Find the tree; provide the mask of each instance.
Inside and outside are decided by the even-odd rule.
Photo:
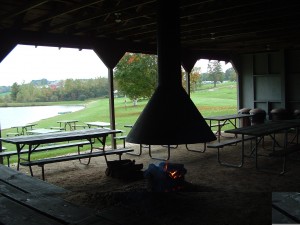
[[[214,86],[215,88],[218,81],[223,82],[224,77],[224,73],[222,72],[222,68],[220,62],[216,60],[211,60],[208,65],[208,71],[207,73],[210,80],[214,82]]]
[[[133,101],[135,106],[139,98],[150,98],[155,90],[157,83],[157,57],[153,55],[140,54],[126,53],[117,65],[114,74],[114,78],[120,91]]]
[[[38,92],[36,87],[31,83],[27,84],[22,84],[20,87],[20,91],[18,92],[16,100],[19,102],[36,102],[38,98]]]
[[[236,81],[237,77],[237,75],[234,69],[235,68],[228,68],[225,72],[225,80]]]
[[[200,72],[201,68],[199,67],[194,67],[191,72],[190,75],[190,87],[192,92],[196,91],[197,87],[197,86],[200,82]],[[182,78],[182,84],[185,89],[186,86],[186,73],[183,73]]]
[[[199,67],[194,67],[191,72],[190,75],[190,79],[191,91],[196,91],[197,87],[197,85],[200,81],[200,75],[201,77],[200,72],[201,68]]]
[[[20,90],[20,86],[15,82],[14,82],[11,88],[11,97],[13,101],[16,101],[17,97],[18,94]]]

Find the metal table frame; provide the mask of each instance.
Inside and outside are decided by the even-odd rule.
[[[272,150],[275,151],[275,145],[279,146],[284,150],[286,150],[288,146],[289,142],[288,141],[288,133],[291,128],[296,128],[296,136],[298,136],[298,132],[298,128],[300,125],[300,120],[293,120],[289,121],[282,121],[270,122],[262,124],[259,124],[247,127],[238,128],[230,130],[226,130],[225,133],[231,133],[237,135],[242,135],[242,142],[244,143],[244,139],[246,135],[254,136],[255,138],[255,145],[252,151],[253,154],[254,152],[255,158],[255,165],[256,169],[261,170],[258,165],[258,146],[261,141],[264,137],[265,136],[269,136],[271,137],[273,141],[273,145]],[[279,144],[276,140],[276,134],[280,132],[284,132],[284,139],[283,144],[281,147]],[[282,172],[281,170],[280,174],[284,174],[286,171],[286,156],[284,153],[283,159]],[[242,151],[244,151],[244,145],[243,143],[242,146]],[[265,170],[265,172],[271,172],[266,170]]]
[[[79,140],[85,139],[89,141],[91,145],[91,151],[93,148],[93,143],[95,138],[98,139],[102,146],[103,147],[96,148],[105,151],[106,138],[109,134],[113,134],[122,132],[118,130],[114,130],[99,128],[89,129],[70,131],[66,131],[51,133],[32,135],[18,136],[6,138],[0,138],[1,141],[8,143],[15,144],[17,149],[18,156],[18,160],[17,171],[19,168],[21,157],[21,152],[24,147],[28,145],[28,156],[26,160],[30,160],[30,157],[36,148],[42,144],[56,143],[61,142]]]
[[[32,130],[34,126],[38,125],[34,123],[29,123],[29,124],[14,126],[11,128],[15,128],[17,129],[17,133],[24,135],[27,133],[29,127],[31,131]],[[20,131],[19,133],[19,129],[21,129]]]
[[[253,115],[247,114],[233,114],[229,115],[225,115],[215,116],[204,117],[204,119],[209,121],[209,125],[211,128],[212,124],[212,121],[217,121],[218,125],[218,129],[217,134],[218,141],[220,141],[222,127],[226,125],[227,123],[228,122],[234,126],[234,128],[237,128],[237,119],[248,118],[252,116]]]
[[[73,130],[74,127],[78,121],[79,120],[60,120],[62,121],[58,121],[56,122],[60,124],[58,125],[66,131],[68,126],[70,131]]]

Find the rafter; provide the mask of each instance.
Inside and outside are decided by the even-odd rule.
[[[15,9],[13,13],[9,12],[5,15],[1,16],[0,21],[3,20],[7,20],[15,17],[19,15],[27,12],[33,9],[45,4],[51,0],[46,0],[40,1],[42,0],[37,0],[21,6],[16,9]]]
[[[0,14],[0,33],[7,32],[13,39],[15,32],[33,32],[43,38],[54,35],[61,35],[73,38],[91,39],[106,38],[113,40],[124,40],[128,46],[129,50],[132,46],[128,43],[139,43],[144,47],[148,45],[152,48],[156,45],[157,33],[156,0],[88,0],[84,1],[76,0],[28,0],[24,1],[10,0],[0,0],[1,5]],[[276,48],[279,49],[283,46],[299,46],[300,34],[300,25],[297,21],[300,15],[300,1],[291,1],[285,2],[273,0],[255,0],[251,1],[229,0],[181,0],[180,5],[180,14],[181,42],[182,46],[190,51],[204,51],[202,50],[237,52],[247,51],[252,47],[256,50],[263,49],[269,42]],[[115,13],[120,13],[121,21],[116,22]]]
[[[105,0],[96,0],[98,1],[93,0],[89,0],[89,1],[86,2],[85,0],[83,4],[81,4],[77,5],[69,9],[62,9],[57,12],[51,13],[49,16],[48,14],[40,18],[39,18],[29,21],[23,25],[26,27],[34,25],[38,23],[42,23],[56,18],[64,15],[72,13],[91,6],[102,2]]]

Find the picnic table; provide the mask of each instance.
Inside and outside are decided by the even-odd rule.
[[[39,224],[48,225],[78,224],[85,225],[98,222],[98,224],[107,224],[105,219],[96,214],[96,210],[73,204],[63,199],[60,195],[68,193],[68,190],[62,188],[27,175],[5,166],[0,165],[0,184],[1,182],[0,191],[0,224],[20,225],[18,224],[27,225],[35,225]]]
[[[17,130],[17,134],[21,134],[24,135],[30,130],[28,129],[32,130],[34,126],[38,125],[35,123],[29,123],[27,124],[26,124],[14,126],[11,128],[16,128]]]
[[[272,195],[272,224],[299,224],[300,222],[300,214],[299,210],[300,198],[300,193],[298,192],[273,192]]]
[[[255,145],[252,152],[254,152],[256,169],[259,169],[258,162],[258,154],[259,144],[265,136],[270,136],[273,141],[273,152],[268,156],[278,156],[283,157],[283,161],[282,170],[279,174],[284,174],[286,170],[286,158],[287,154],[297,151],[299,147],[298,143],[289,146],[288,133],[292,128],[296,128],[296,134],[294,135],[298,137],[298,129],[300,125],[300,120],[290,120],[288,121],[283,120],[279,121],[268,122],[263,124],[259,124],[246,127],[236,128],[237,129],[226,130],[225,133],[231,133],[237,135],[242,135],[242,144],[248,135],[249,136],[255,136]],[[283,143],[279,144],[276,134],[278,133],[283,133],[284,135]],[[244,143],[241,150],[244,158]],[[281,149],[276,151],[275,146]]]
[[[87,129],[71,131],[67,131],[48,133],[31,135],[19,136],[4,138],[0,138],[1,141],[8,143],[14,144],[16,145],[18,160],[17,168],[18,170],[21,163],[21,158],[20,156],[26,145],[29,148],[24,151],[28,151],[27,159],[22,158],[23,162],[22,163],[23,166],[29,166],[31,175],[33,176],[31,165],[39,165],[42,169],[43,180],[44,178],[44,164],[65,161],[70,160],[87,158],[89,159],[88,164],[91,157],[104,156],[107,163],[106,155],[111,154],[117,154],[121,157],[121,153],[133,151],[133,149],[114,149],[107,151],[105,149],[106,137],[111,134],[119,133],[122,131],[100,128],[95,128],[93,129]],[[48,159],[32,161],[31,158],[31,154],[38,150],[40,145],[45,144],[53,144],[61,142],[81,141],[83,140],[87,140],[91,147],[90,152],[82,154],[79,150],[77,155],[73,155],[61,157],[49,158]],[[98,140],[101,146],[96,148],[102,152],[93,152],[94,139]],[[59,149],[60,145],[56,148],[55,145],[50,145],[49,148],[51,149]],[[78,143],[78,149],[82,144],[83,143]],[[65,147],[69,145],[66,143]]]
[[[110,123],[106,122],[96,121],[92,122],[86,122],[86,124],[87,124],[89,128],[94,127],[99,127],[103,128],[106,127],[110,127]]]
[[[61,120],[56,122],[59,123],[59,127],[66,131],[67,129],[68,126],[69,128],[69,130],[74,130],[74,128],[76,124],[78,121],[79,120]]]
[[[239,119],[248,118],[252,116],[253,115],[247,114],[229,114],[231,115],[226,115],[214,116],[204,117],[204,119],[209,121],[209,125],[211,128],[216,126],[218,129],[216,135],[217,133],[217,137],[218,141],[220,141],[221,133],[222,128],[226,125],[229,124],[231,124],[235,127],[233,128],[237,128],[237,120]],[[217,124],[212,124],[213,120],[217,122]]]
[[[29,131],[26,132],[29,134],[45,134],[52,133],[61,132],[61,130],[52,129],[40,128],[38,129],[33,129]]]

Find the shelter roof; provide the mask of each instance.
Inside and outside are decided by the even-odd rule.
[[[22,44],[85,48],[92,48],[95,43],[117,44],[125,50],[133,52],[156,53],[157,27],[156,0],[88,0],[84,1],[78,0],[0,0],[0,37]],[[300,37],[300,23],[297,22],[300,15],[300,1],[256,0],[247,1],[235,0],[180,0],[181,45],[183,50],[195,55],[199,58],[216,58],[215,56],[226,59],[229,54],[233,54],[264,51],[269,50],[277,50],[285,48],[298,48]]]

